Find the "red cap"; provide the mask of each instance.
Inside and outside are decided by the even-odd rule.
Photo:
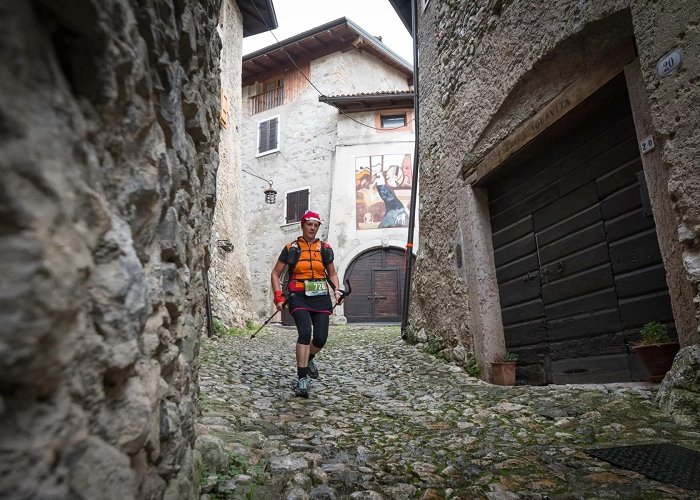
[[[301,219],[301,223],[302,225],[307,221],[316,221],[320,223],[318,224],[322,223],[322,222],[318,213],[307,210],[303,215]]]

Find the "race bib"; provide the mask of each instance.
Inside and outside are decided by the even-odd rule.
[[[314,296],[323,295],[327,293],[327,285],[325,281],[312,281],[308,280],[304,281],[305,293],[306,296]]]

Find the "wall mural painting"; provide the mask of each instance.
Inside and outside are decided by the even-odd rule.
[[[384,155],[357,157],[355,161],[356,213],[356,226],[358,230],[390,228],[395,227],[408,227],[412,178],[412,163],[410,154]]]

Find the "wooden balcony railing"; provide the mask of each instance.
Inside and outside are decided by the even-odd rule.
[[[255,114],[282,105],[284,102],[284,88],[282,85],[281,87],[277,87],[268,91],[254,96],[250,98],[251,102],[251,114]]]

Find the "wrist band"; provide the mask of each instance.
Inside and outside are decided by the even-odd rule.
[[[285,302],[285,298],[283,292],[280,290],[276,290],[275,292],[274,290],[274,295],[273,302],[276,304],[283,303]]]

